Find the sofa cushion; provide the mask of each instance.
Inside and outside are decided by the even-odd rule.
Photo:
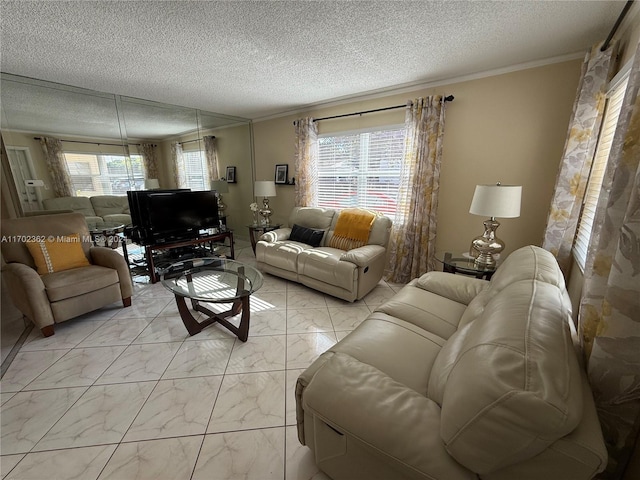
[[[94,291],[99,290],[113,284],[118,284],[118,275],[116,270],[110,268],[94,265],[81,268],[63,271],[45,275],[42,278],[48,298],[52,302],[82,295]]]
[[[376,312],[382,312],[401,319],[437,336],[443,339],[448,339],[457,329],[459,321],[465,310],[465,305],[425,290],[414,284],[405,286],[389,300],[375,309]]]
[[[482,475],[534,456],[575,428],[582,414],[581,381],[580,371],[568,328],[569,310],[559,287],[537,280],[520,280],[502,289],[486,305],[481,315],[458,330],[441,350],[431,372],[428,395],[442,407],[441,435],[450,454],[468,468]]]
[[[321,229],[317,229],[305,227],[299,226],[301,225],[294,224],[292,228],[290,233],[289,240],[294,241],[305,243],[311,246],[316,247],[320,246],[325,232],[325,230]]]
[[[104,218],[107,215],[129,213],[129,208],[128,199],[126,196],[104,195],[90,197],[90,200],[96,215]]]
[[[46,210],[72,210],[75,212],[81,213],[87,217],[100,216],[96,214],[91,201],[88,197],[60,197],[56,198],[43,199],[43,205]]]
[[[354,291],[358,272],[357,266],[353,263],[339,260],[345,251],[329,247],[318,247],[304,250],[299,253],[297,261],[298,263],[297,271],[299,276],[309,277],[328,284],[343,288],[349,291]]]
[[[313,207],[295,207],[292,211],[289,218],[289,225],[292,225],[296,224],[305,227],[319,229],[327,229],[332,224],[336,211],[332,209]]]
[[[112,225],[116,224],[131,225],[131,216],[128,214],[110,214],[103,217],[104,221]]]
[[[374,312],[352,332],[340,342],[332,347],[329,351],[346,354],[378,369],[390,377],[421,394],[426,395],[431,369],[445,341],[441,338],[410,323],[380,312]]]
[[[318,366],[315,374],[304,391],[302,402],[305,414],[305,423],[311,423],[308,445],[314,450],[315,462],[333,478],[354,480],[367,479],[387,480],[408,479],[475,480],[477,476],[457,463],[447,454],[437,433],[439,429],[439,409],[435,403],[390,377],[373,366],[344,354],[335,353]],[[321,443],[333,440],[330,445]]]
[[[258,242],[256,249],[256,259],[261,262],[277,268],[292,272],[297,274],[298,270],[298,260],[299,254],[309,249],[315,248],[304,243],[286,240],[273,243],[269,243],[265,241]]]

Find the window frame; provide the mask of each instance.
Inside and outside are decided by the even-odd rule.
[[[206,153],[205,151],[200,149],[186,150],[183,149],[181,155],[183,156],[182,163],[184,167],[184,174],[185,188],[189,188],[194,191],[206,191],[211,189],[211,183],[212,179],[209,178],[209,169],[207,164]],[[194,154],[198,154],[200,160],[201,172],[191,172],[189,168],[188,168],[186,155],[192,155]],[[201,173],[203,181],[203,187],[201,190],[198,185],[193,185],[189,182],[200,173]]]
[[[320,134],[318,136],[318,163],[316,173],[318,177],[318,206],[328,208],[347,208],[351,205],[343,205],[335,201],[327,201],[323,199],[322,182],[321,177],[351,178],[350,186],[336,186],[337,182],[333,184],[333,190],[329,193],[325,192],[323,196],[350,196],[355,189],[356,206],[367,208],[377,211],[391,217],[395,216],[397,212],[397,187],[388,187],[386,192],[383,188],[377,190],[370,183],[371,179],[384,177],[397,178],[397,183],[400,184],[404,157],[404,147],[406,139],[406,129],[405,124],[397,124],[383,125],[361,129],[340,131]],[[384,146],[382,142],[378,144],[369,144],[365,150],[365,145],[359,144],[358,149],[358,167],[348,172],[341,172],[337,170],[330,172],[322,165],[323,157],[321,150],[321,139],[356,136],[360,137],[357,142],[362,142],[363,135],[381,132],[393,132],[395,131],[402,132],[402,139],[398,142],[400,149],[397,159],[398,164],[397,175],[389,175],[389,170],[380,170],[381,175],[375,175],[376,170],[371,170],[371,161],[383,160],[375,155],[371,156],[371,146]],[[374,197],[375,193],[388,198],[385,204],[378,204]],[[363,159],[366,163],[365,174],[360,173]],[[367,197],[370,197],[370,203],[366,202]]]
[[[117,196],[125,196],[127,190],[140,190],[144,189],[144,182],[145,178],[142,154],[132,152],[129,156],[119,153],[94,152],[81,150],[64,150],[63,153],[67,170],[71,179],[74,196],[116,195]],[[125,175],[119,174],[112,174],[102,170],[107,167],[107,160],[100,157],[121,157],[124,161],[125,166],[126,179],[121,180],[128,182],[123,191],[114,190],[114,181],[121,181],[117,177],[124,177]],[[97,173],[79,174],[72,173],[72,169],[70,163],[82,163],[80,159],[72,160],[66,156],[81,156],[94,157],[97,168]],[[85,190],[76,188],[74,177],[78,177],[84,182],[90,181],[95,190]],[[109,192],[102,188],[95,188],[96,184],[101,182],[106,177],[109,181]],[[131,162],[134,159],[140,163],[140,173],[134,172],[134,167]],[[93,161],[89,157],[87,163]]]

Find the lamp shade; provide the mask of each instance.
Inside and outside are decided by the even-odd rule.
[[[152,189],[159,189],[159,180],[157,179],[145,179],[144,183],[145,189],[149,190]]]
[[[477,185],[474,194],[469,212],[476,215],[481,215],[490,217],[509,218],[520,217],[520,211],[522,186],[506,185]]]
[[[274,181],[255,181],[255,197],[272,197],[276,196],[276,192],[275,185]]]
[[[211,182],[211,189],[216,191],[216,192],[221,194],[224,193],[228,193],[228,183],[224,180],[215,180]]]

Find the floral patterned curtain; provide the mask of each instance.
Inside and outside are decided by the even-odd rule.
[[[65,158],[61,141],[55,138],[47,137],[40,138],[40,144],[45,156],[52,181],[52,186],[56,197],[74,196],[75,194]]]
[[[173,163],[173,171],[174,181],[177,188],[187,188],[186,177],[186,172],[183,153],[182,145],[179,143],[171,143],[171,152]]]
[[[385,276],[387,280],[400,283],[405,283],[434,268],[436,223],[442,143],[444,128],[445,110],[443,97],[438,95],[414,100],[408,104],[405,116],[406,133],[405,148],[398,199],[398,208],[391,232],[389,263]]]
[[[609,454],[609,465],[601,478],[621,478],[626,463],[637,439],[640,428],[640,99],[637,94],[640,87],[640,44],[636,52],[615,133],[595,216],[585,268],[585,279],[579,314],[579,329],[588,363],[588,373]]]
[[[587,53],[582,68],[582,73],[573,109],[561,164],[558,174],[544,236],[543,247],[555,255],[563,272],[567,275],[570,264],[570,257],[582,204],[594,154],[605,105],[605,88],[610,78],[613,46],[601,53],[600,44],[595,46]]]
[[[158,179],[158,170],[157,147],[156,145],[149,143],[141,143],[139,149],[142,157],[144,172],[145,179]]]
[[[316,122],[314,122],[312,118],[308,117],[297,120],[295,124],[296,143],[295,148],[295,170],[296,174],[295,197],[295,206],[317,206],[318,201],[317,180],[318,142],[318,131]]]
[[[205,151],[205,155],[209,176],[210,181],[220,180],[218,161],[217,148],[217,141],[215,136],[203,136]]]

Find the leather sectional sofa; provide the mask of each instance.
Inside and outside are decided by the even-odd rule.
[[[309,229],[322,230],[319,246],[314,247],[306,243],[290,239],[292,228],[283,228],[271,231],[262,235],[256,245],[257,266],[262,271],[291,280],[336,297],[349,301],[361,299],[375,287],[382,278],[386,262],[386,253],[392,221],[386,216],[377,216],[373,222],[366,245],[349,250],[329,247],[340,212],[336,209],[308,207],[295,207],[289,216],[289,227],[296,225]]]
[[[408,284],[341,341],[323,354],[298,378],[296,389],[298,439],[312,450],[318,467],[334,479],[403,479],[572,480],[589,479],[606,466],[607,455],[591,391],[579,359],[564,279],[553,255],[533,245],[512,252],[489,281],[440,272],[430,272]]]
[[[90,230],[102,226],[106,223],[111,224],[117,224],[131,225],[131,218],[127,196],[103,195],[100,196],[86,197],[60,197],[47,199],[43,200],[43,206],[45,210],[60,212],[61,211],[72,211],[82,213]]]

